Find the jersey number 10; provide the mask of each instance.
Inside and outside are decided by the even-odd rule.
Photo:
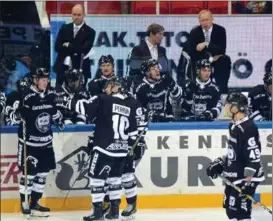
[[[127,117],[116,114],[112,116],[113,125],[114,135],[114,139],[119,140],[117,139],[128,140],[129,136],[124,132],[129,128],[129,121]]]

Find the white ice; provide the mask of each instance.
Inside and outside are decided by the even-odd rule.
[[[156,210],[138,210],[135,221],[228,221],[228,220],[223,209],[183,209],[167,210],[160,209]],[[46,218],[31,217],[30,221],[34,220],[45,221],[81,221],[83,216],[89,215],[89,211],[75,211],[71,212],[52,212],[50,217]],[[258,208],[253,210],[253,221],[271,221],[272,217],[269,213],[260,208]],[[25,220],[21,214],[1,214],[1,221],[14,221]]]

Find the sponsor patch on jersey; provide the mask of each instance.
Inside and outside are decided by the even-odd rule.
[[[121,105],[117,104],[113,104],[113,110],[112,108],[113,113],[121,114],[122,115],[130,117],[128,116],[130,116],[130,112],[131,108]]]
[[[35,123],[36,127],[40,132],[45,133],[49,131],[47,130],[49,130],[51,126],[50,119],[50,115],[48,113],[44,112],[40,114],[36,119]]]

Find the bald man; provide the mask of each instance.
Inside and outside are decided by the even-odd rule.
[[[94,41],[96,32],[89,26],[84,22],[85,13],[85,9],[83,5],[77,4],[72,7],[72,23],[64,24],[59,31],[55,44],[55,50],[57,53],[57,57],[54,66],[54,70],[57,74],[56,85],[62,85],[64,80],[64,73],[67,69],[72,68],[79,69],[82,62],[82,68],[85,79],[85,85],[88,78],[91,78],[91,70],[90,72],[91,64],[90,59],[87,55],[90,51],[93,46]]]
[[[199,23],[200,25],[192,29],[188,41],[188,48],[192,63],[192,70],[195,70],[195,66],[197,61],[203,59],[209,59],[209,60],[214,68],[214,72],[212,74],[212,78],[214,78],[222,93],[227,93],[228,89],[228,81],[230,76],[231,66],[231,62],[230,57],[226,55],[226,32],[225,28],[217,24],[213,23],[213,16],[210,10],[202,10],[199,14]],[[196,73],[193,73],[194,79],[196,78]]]

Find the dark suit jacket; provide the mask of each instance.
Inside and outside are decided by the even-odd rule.
[[[200,43],[204,42],[205,41],[205,37],[202,29],[200,25],[192,29],[188,40],[188,44],[189,54],[191,58],[193,66],[194,68],[196,62],[201,59],[207,58],[211,55],[212,56],[223,54],[225,54],[226,50],[226,32],[225,28],[219,25],[215,24],[213,24],[213,28],[212,30],[210,42],[208,46],[203,51],[199,52],[196,50],[196,46]]]
[[[96,31],[84,23],[78,32],[74,39],[74,30],[73,23],[68,24],[64,24],[61,28],[58,34],[55,44],[55,50],[58,54],[54,66],[54,70],[57,74],[61,74],[64,70],[62,69],[64,68],[63,63],[66,56],[71,56],[73,68],[80,68],[80,62],[82,54],[86,55],[90,51],[93,46],[94,42]],[[83,60],[83,65],[82,67],[84,75],[89,78],[91,77],[90,66],[91,66],[89,57]],[[65,42],[69,42],[69,46],[64,48],[63,44]]]
[[[140,68],[143,61],[151,59],[152,57],[151,55],[147,44],[146,41],[142,41],[141,44],[136,46],[132,49],[131,54],[129,60],[129,64],[130,68],[129,75],[141,75],[141,71]],[[166,54],[166,50],[164,47],[160,46],[158,46],[158,61],[162,68],[162,73],[169,73],[168,60]]]

